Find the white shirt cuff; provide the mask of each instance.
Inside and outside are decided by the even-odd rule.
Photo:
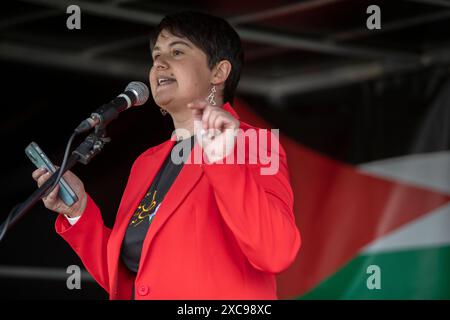
[[[64,215],[70,224],[71,225],[73,225],[80,219],[81,215],[76,217],[74,217],[72,218],[64,214]]]

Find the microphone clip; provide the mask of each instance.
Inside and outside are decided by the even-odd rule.
[[[102,151],[106,143],[110,143],[111,139],[112,138],[106,137],[106,132],[105,127],[101,124],[95,127],[95,132],[89,135],[85,139],[85,141],[80,144],[77,149],[72,152],[78,156],[78,161],[83,164],[86,165],[98,154]]]

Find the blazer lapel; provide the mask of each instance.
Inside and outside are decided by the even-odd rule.
[[[224,104],[222,108],[228,112],[234,117],[239,120],[240,119],[238,114],[237,113],[228,102]]]
[[[112,231],[108,245],[108,268],[110,271],[110,280],[111,290],[116,291],[120,251],[124,236],[131,216],[142,199],[167,156],[176,142],[173,135],[162,147],[152,153],[145,155],[136,169],[138,173],[134,175],[127,190],[127,194],[123,201],[120,205],[116,219],[116,225]],[[149,249],[154,238],[166,222],[194,187],[202,176],[203,172],[199,164],[194,161],[202,154],[202,149],[196,142],[190,155],[190,161],[184,165],[178,176],[164,198],[144,240],[140,265],[139,270],[143,270],[142,265],[145,261],[146,257],[149,253]],[[239,119],[238,115],[229,103],[223,104],[223,109],[229,112],[235,117]]]
[[[109,268],[111,290],[114,292],[117,285],[117,279],[120,255],[121,248],[127,227],[132,215],[150,186],[154,178],[161,167],[164,160],[169,153],[175,142],[174,140],[168,140],[159,150],[144,156],[142,160],[137,164],[136,171],[130,181],[126,191],[127,193],[119,207],[118,214],[116,218],[116,225],[113,229],[108,244],[108,270]]]
[[[118,245],[122,243],[129,220],[148,189],[150,185],[166,158],[169,154],[176,141],[176,137],[173,133],[171,138],[164,143],[157,151],[144,156],[136,171],[140,173],[134,176],[129,189],[124,203],[121,203],[118,211],[119,213],[116,219],[117,225],[115,235],[116,241],[120,242]],[[176,208],[183,200],[193,187],[203,172],[198,164],[193,160],[193,154],[202,155],[202,149],[196,142],[190,156],[190,164],[184,165],[177,178],[166,195],[149,230],[150,235],[150,239],[146,244],[150,245],[151,240]],[[222,108],[229,112],[235,117],[239,119],[238,115],[229,103],[225,103]]]
[[[186,163],[184,165],[171,187],[165,196],[153,220],[143,244],[141,260],[139,270],[143,270],[142,265],[145,261],[147,255],[150,254],[149,250],[152,242],[167,221],[192,190],[199,180],[203,173],[203,171],[199,164],[193,162],[193,154],[201,154],[202,150],[198,143],[195,143],[190,155],[190,160]]]

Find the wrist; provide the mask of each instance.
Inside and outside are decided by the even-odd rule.
[[[85,210],[87,203],[87,197],[86,193],[84,193],[81,199],[77,201],[78,202],[74,204],[73,209],[66,213],[65,215],[70,218],[75,218],[81,216]]]

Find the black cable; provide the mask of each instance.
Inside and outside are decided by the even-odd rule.
[[[68,143],[67,143],[64,156],[63,161],[59,170],[60,170],[58,175],[55,181],[51,187],[48,190],[43,197],[47,196],[58,184],[63,174],[65,168],[67,164],[67,160],[69,155],[71,146],[73,142],[73,140],[76,136],[77,134],[78,133],[74,132],[69,139]],[[0,240],[1,242],[1,238]]]
[[[70,152],[71,146],[75,137],[76,137],[78,133],[74,132],[69,139],[67,144],[66,147],[64,157],[57,177],[53,184],[41,198],[41,199],[49,194],[58,184],[63,174],[65,168],[67,164],[68,157]],[[0,242],[2,241],[10,224],[12,219],[15,215],[19,208],[21,207],[22,203],[19,203],[12,209],[8,215],[8,216],[3,225],[3,228],[0,233]]]
[[[6,234],[6,230],[8,229],[8,226],[13,216],[17,210],[21,205],[21,203],[19,203],[13,208],[4,223],[4,226],[2,232],[1,230],[0,238],[0,242],[2,241],[5,234]]]

